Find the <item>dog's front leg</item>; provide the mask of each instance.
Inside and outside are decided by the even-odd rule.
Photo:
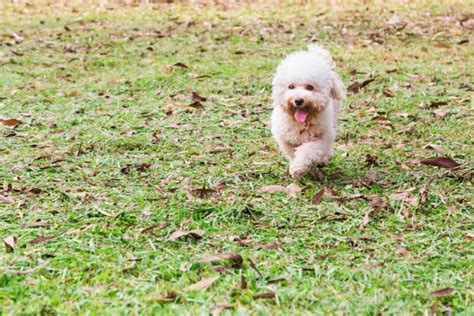
[[[301,176],[305,174],[310,170],[312,166],[317,165],[327,165],[332,155],[332,145],[333,141],[323,138],[310,142],[304,143],[295,149],[294,158],[290,163],[290,175],[295,178]]]
[[[279,141],[278,143],[281,150],[284,153],[291,163],[294,158],[295,151],[295,147],[292,145],[284,141]]]

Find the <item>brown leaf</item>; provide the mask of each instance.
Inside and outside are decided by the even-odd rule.
[[[0,119],[0,123],[2,123],[2,124],[7,126],[11,126],[13,127],[18,125],[22,123],[20,120],[14,119]]]
[[[269,186],[264,186],[258,189],[257,192],[261,193],[265,193],[282,192],[287,192],[288,190],[285,186],[281,185],[267,185]]]
[[[205,255],[199,260],[196,262],[202,263],[206,263],[223,260],[228,260],[232,262],[232,266],[237,269],[241,268],[243,261],[243,259],[241,255],[236,253],[217,253],[215,254],[207,254]]]
[[[9,236],[5,238],[4,237],[3,241],[7,252],[13,252],[16,247],[17,237],[13,236]]]
[[[403,256],[407,258],[410,257],[410,253],[407,249],[400,245],[397,245],[397,249]]]
[[[442,119],[448,114],[449,110],[448,108],[439,108],[441,109],[437,109],[433,110],[433,113],[438,117]]]
[[[431,157],[433,158],[428,158],[421,161],[421,163],[425,165],[429,165],[443,168],[447,168],[449,169],[454,168],[459,166],[461,165],[450,158],[446,157]]]
[[[192,92],[192,100],[196,102],[204,102],[208,99],[204,97],[203,97],[197,93],[196,92]]]
[[[394,91],[392,91],[392,90],[388,88],[383,90],[383,94],[387,97],[394,97],[395,95]]]
[[[317,204],[322,198],[325,192],[324,187],[323,189],[312,196],[311,201],[312,204]]]
[[[184,291],[189,291],[202,290],[206,289],[212,285],[220,276],[219,275],[206,279],[200,281],[185,288]]]
[[[39,221],[31,222],[26,224],[25,227],[45,227],[50,226],[50,223],[46,221],[37,220]]]
[[[425,184],[422,188],[420,192],[420,198],[419,205],[422,206],[427,202],[429,194],[429,189],[431,184],[434,179],[435,178],[430,178]]]
[[[263,250],[267,250],[276,249],[280,247],[280,243],[276,242],[273,242],[265,244],[261,243],[257,243],[255,246],[255,249],[258,250],[262,249]]]
[[[355,82],[350,85],[347,89],[349,92],[354,93],[354,94],[358,92],[370,83],[375,80],[375,77],[371,78],[370,78],[362,82],[358,81]]]
[[[227,268],[223,265],[218,265],[216,266],[212,266],[211,269],[217,272],[222,273],[227,272],[225,271],[231,270]]]
[[[267,292],[269,293],[263,293],[257,294],[252,297],[255,299],[272,299],[276,297],[275,293],[271,292]]]
[[[41,237],[33,238],[35,239],[29,241],[28,243],[31,244],[37,244],[45,242],[51,240],[55,239],[54,238],[53,236],[39,236]]]
[[[154,224],[141,230],[140,233],[143,233],[152,231],[157,228],[161,229],[167,227],[169,224],[163,221],[161,221],[159,222]]]
[[[219,304],[221,305],[217,305],[211,308],[211,314],[212,316],[216,316],[220,314],[223,310],[233,309],[233,306],[229,304]]]
[[[437,297],[442,297],[450,295],[456,290],[452,288],[447,287],[449,288],[445,288],[431,292],[432,296]]]
[[[5,196],[0,196],[0,202],[7,204],[11,204],[15,202],[14,201],[12,198]]]
[[[296,197],[298,193],[300,193],[302,191],[300,187],[296,184],[294,183],[292,183],[286,187],[288,193],[290,197]]]
[[[470,240],[474,239],[474,232],[466,232],[464,236],[468,239],[472,239]]]
[[[169,241],[175,241],[180,238],[184,236],[189,236],[187,235],[197,238],[202,238],[204,234],[204,231],[202,230],[193,230],[189,231],[183,230],[176,230],[178,231],[174,231],[167,239]]]
[[[171,66],[176,67],[185,68],[185,69],[189,68],[187,65],[181,62],[178,62],[174,64]]]
[[[161,302],[171,302],[176,300],[177,298],[177,293],[175,292],[168,292],[167,294],[163,295],[158,295],[153,297],[152,300],[155,300]]]
[[[437,108],[441,106],[443,106],[449,104],[445,101],[433,101],[428,104],[426,104],[423,102],[418,105],[419,108],[422,109],[428,109]]]
[[[373,209],[374,212],[383,209],[386,205],[385,201],[382,197],[375,195],[370,195],[365,198],[369,201],[369,204]]]
[[[378,157],[375,155],[367,154],[365,159],[366,165],[367,166],[377,166],[378,164]]]
[[[425,146],[424,149],[429,150],[435,151],[435,152],[439,154],[446,155],[448,151],[444,148],[441,146],[430,144],[429,144]]]
[[[190,107],[196,109],[204,109],[204,105],[200,102],[198,101],[196,101],[188,105]]]
[[[277,279],[270,280],[269,279],[268,284],[277,284],[285,281],[289,281],[287,279],[283,278],[279,278]]]
[[[159,143],[159,142],[161,139],[161,131],[157,130],[155,130],[152,134],[152,143],[155,144]]]
[[[141,163],[143,164],[139,164],[134,167],[134,169],[140,172],[148,169],[151,167],[151,164],[147,163]]]
[[[141,163],[143,164],[131,165],[127,165],[127,166],[122,168],[121,171],[124,174],[129,174],[132,169],[133,169],[139,172],[145,171],[151,167],[151,164],[147,163]]]
[[[403,202],[410,206],[416,206],[417,204],[417,200],[416,198],[410,191],[414,190],[412,189],[407,189],[409,190],[402,191],[398,191],[390,196],[391,198],[401,202]]]
[[[248,285],[244,275],[242,273],[241,278],[241,288],[242,290],[246,290],[248,287]]]
[[[249,264],[252,269],[253,269],[261,278],[262,274],[259,270],[254,262],[250,259],[248,259]]]
[[[32,188],[27,191],[34,194],[39,194],[43,191],[41,189],[37,188]]]
[[[361,229],[369,223],[369,215],[373,213],[381,210],[385,208],[386,204],[384,199],[376,195],[370,195],[366,197],[364,197],[369,203],[370,207],[366,212],[363,219],[363,223]]]
[[[433,304],[430,308],[432,315],[440,314],[441,313],[450,315],[452,311],[452,308],[448,306],[443,306],[439,307],[435,305],[437,304]]]
[[[197,189],[193,189],[191,192],[193,196],[203,199],[208,197],[217,192],[216,190],[203,187],[204,188]]]

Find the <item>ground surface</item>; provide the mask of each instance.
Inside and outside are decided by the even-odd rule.
[[[0,119],[0,178],[3,185],[0,200],[0,237],[4,240],[0,254],[0,311],[5,314],[32,313],[72,313],[121,314],[138,313],[205,314],[226,307],[225,313],[322,314],[424,314],[435,312],[474,314],[473,236],[472,187],[472,103],[474,58],[472,2],[407,7],[388,4],[330,7],[267,6],[198,8],[175,6],[94,9],[82,6],[3,6],[0,18]],[[317,41],[329,48],[349,89],[335,155],[329,166],[297,182],[288,177],[287,164],[269,135],[271,75],[280,59],[287,53]],[[422,159],[445,156],[462,165],[452,170],[421,164]]]

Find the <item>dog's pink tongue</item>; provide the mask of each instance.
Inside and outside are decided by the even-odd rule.
[[[301,123],[305,122],[306,118],[307,118],[308,114],[305,110],[301,109],[297,109],[295,113],[295,117],[296,121]]]

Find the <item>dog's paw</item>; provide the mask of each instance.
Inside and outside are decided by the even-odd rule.
[[[291,164],[289,170],[290,176],[293,178],[298,178],[304,175],[308,172],[310,168],[307,166],[303,166]]]

